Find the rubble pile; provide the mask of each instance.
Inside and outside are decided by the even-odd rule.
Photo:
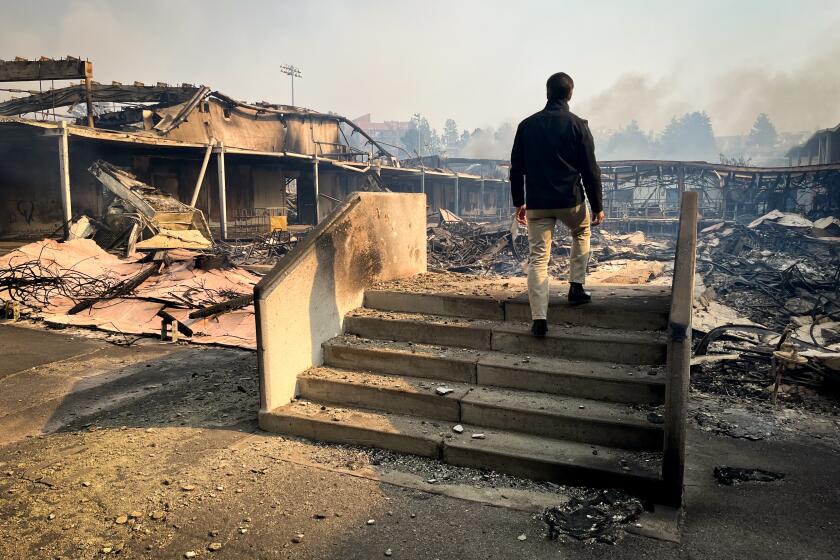
[[[166,335],[166,326],[171,325],[175,341],[181,334],[197,343],[208,343],[247,348],[256,348],[253,301],[253,289],[260,277],[246,270],[219,263],[207,263],[203,254],[187,250],[158,251],[131,258],[121,258],[105,251],[90,239],[76,239],[62,243],[46,240],[25,245],[0,258],[0,301],[16,306],[15,315],[42,320],[49,325],[86,327],[126,335],[144,336],[157,334]]]
[[[86,216],[81,216],[70,225],[69,239],[93,238],[108,251],[123,247],[129,257],[137,250],[178,249],[210,249],[213,244],[211,231],[202,212],[179,201],[175,198],[140,181],[131,174],[105,161],[96,160],[88,170],[109,192],[110,200],[104,215],[95,221]]]
[[[53,326],[80,326],[133,336],[157,334],[175,341],[185,336],[194,342],[256,348],[253,300],[253,290],[260,276],[241,267],[256,264],[252,269],[264,272],[291,250],[299,238],[285,231],[275,231],[245,242],[215,242],[202,212],[144,183],[122,169],[100,160],[88,169],[108,191],[106,212],[94,218],[82,215],[69,224],[68,240],[62,243],[47,239],[26,245],[0,257],[0,315],[16,320],[22,317],[41,320]]]
[[[215,241],[214,252],[227,258],[229,262],[237,266],[256,265],[274,265],[293,248],[309,231],[305,231],[295,235],[287,231],[275,231],[257,236],[253,239],[245,241]]]
[[[697,268],[702,292],[697,305],[701,320],[695,324],[695,331],[700,337],[695,353],[695,386],[709,391],[765,400],[781,397],[790,402],[804,402],[826,387],[836,384],[840,367],[840,253],[840,228],[833,217],[813,222],[799,215],[774,211],[746,225],[730,222],[721,222],[700,231]]]
[[[501,224],[478,224],[461,221],[442,221],[440,225],[428,228],[428,256],[430,268],[444,271],[504,275],[523,275],[522,264],[527,260],[527,236],[521,235],[517,227],[508,228]]]
[[[699,238],[698,257],[698,271],[703,278],[704,284],[714,289],[716,299],[737,310],[747,318],[780,331],[787,327],[795,316],[800,326],[809,325],[808,337],[812,343],[819,345],[840,341],[840,335],[829,332],[829,328],[818,328],[815,336],[810,325],[823,323],[822,319],[839,316],[840,300],[835,297],[840,284],[840,237],[817,236],[811,223],[803,218],[799,221],[770,220],[763,217],[746,226],[728,222],[721,222],[702,231]],[[820,339],[822,329],[828,339]]]
[[[448,211],[439,224],[428,228],[428,244],[429,266],[432,270],[495,276],[527,276],[528,242],[526,229],[514,222],[509,226],[504,223],[473,223],[464,221]],[[638,261],[672,263],[674,256],[674,245],[672,240],[656,240],[648,238],[640,231],[628,234],[616,234],[597,227],[592,231],[590,268],[594,271],[599,270],[599,264],[608,263],[616,264],[615,269],[625,266],[625,261]],[[568,230],[559,225],[554,234],[549,273],[556,278],[566,278],[572,240]],[[664,270],[660,267],[653,267],[657,270],[653,277],[659,276]],[[628,279],[625,283],[637,283]]]

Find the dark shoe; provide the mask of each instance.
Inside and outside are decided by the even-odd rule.
[[[548,330],[547,325],[547,320],[542,319],[540,320],[534,320],[531,331],[534,336],[540,338],[545,337]]]
[[[571,305],[579,305],[591,302],[591,294],[583,289],[583,285],[579,283],[570,283],[570,287],[568,296],[568,300]]]

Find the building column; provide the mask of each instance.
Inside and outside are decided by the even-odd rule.
[[[320,219],[320,201],[319,178],[319,164],[317,156],[313,156],[313,174],[314,178],[313,182],[314,192],[314,222],[316,226],[319,223]]]
[[[217,155],[218,186],[219,192],[219,204],[221,236],[222,240],[227,239],[228,235],[227,211],[226,198],[226,184],[225,161],[225,149],[223,143],[220,143],[216,151]]]
[[[211,155],[213,146],[212,142],[208,144],[196,183],[194,189],[190,204],[191,207],[195,208],[199,196],[203,181]]]
[[[480,203],[479,208],[481,217],[485,215],[485,180],[482,174],[480,182]]]
[[[456,172],[455,177],[455,194],[454,192],[455,200],[454,205],[455,207],[453,211],[456,215],[460,215],[460,205],[459,182],[459,176]]]
[[[678,190],[681,196],[685,191],[685,168],[681,165],[677,170],[677,174]]]
[[[69,153],[69,143],[67,123],[61,122],[60,134],[58,138],[59,165],[61,201],[62,209],[64,236],[65,241],[69,236],[69,229],[72,218],[72,212],[70,186]]]

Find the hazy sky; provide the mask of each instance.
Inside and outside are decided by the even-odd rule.
[[[296,104],[353,117],[370,112],[375,120],[406,119],[420,111],[439,130],[448,116],[468,129],[519,120],[544,104],[544,81],[549,74],[563,69],[577,81],[573,110],[588,118],[594,128],[615,128],[635,118],[645,130],[658,129],[676,112],[698,109],[709,111],[717,134],[745,133],[759,111],[767,111],[781,130],[800,131],[832,126],[840,121],[840,0],[566,1],[308,1],[83,1],[1,1],[4,15],[0,23],[0,58],[74,55],[92,59],[97,81],[201,83],[247,101],[290,102],[288,78],[279,74],[278,65],[291,62],[302,69],[304,78],[295,82]]]

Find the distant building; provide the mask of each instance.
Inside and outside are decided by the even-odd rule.
[[[791,149],[787,154],[789,165],[793,166],[826,164],[835,163],[840,163],[840,123],[835,127],[818,131],[802,144]]]
[[[369,113],[353,119],[353,122],[374,139],[390,145],[403,146],[402,139],[406,132],[411,129],[412,125],[411,121],[395,121],[373,122]]]

